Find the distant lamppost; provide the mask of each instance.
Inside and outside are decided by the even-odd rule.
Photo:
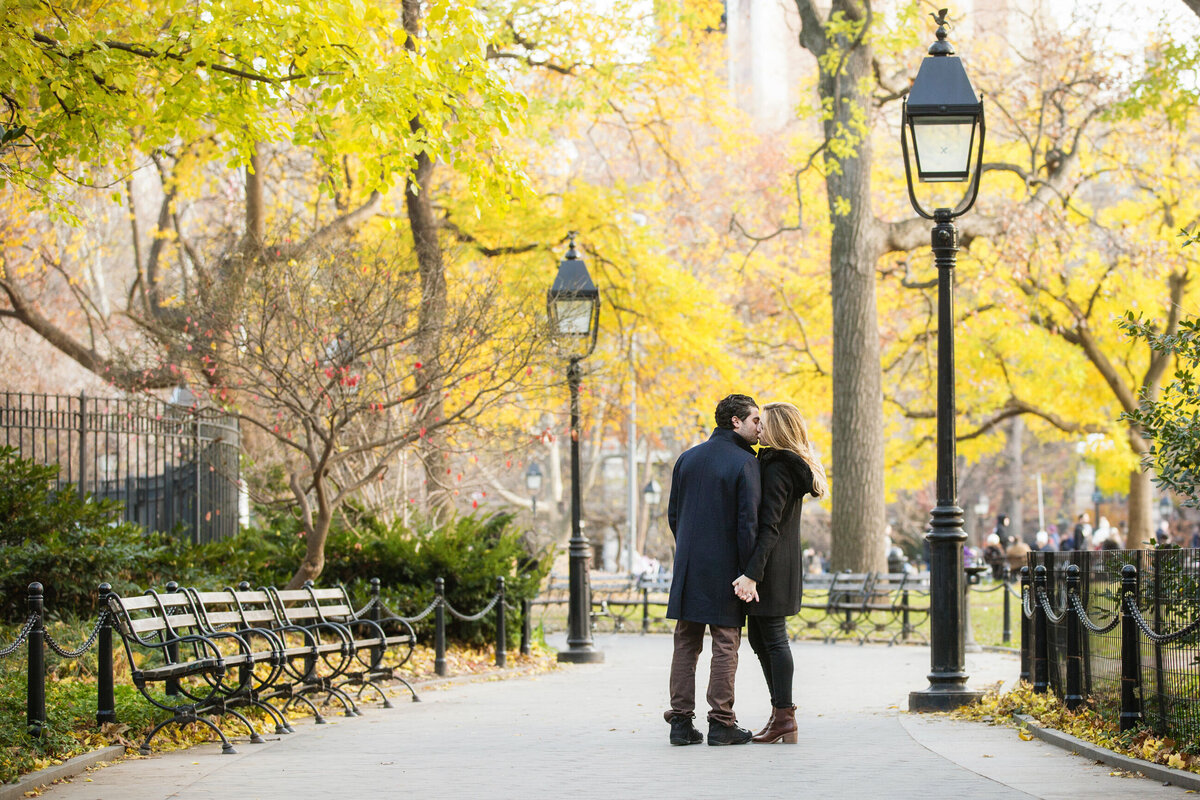
[[[932,248],[938,272],[937,474],[937,506],[932,511],[928,540],[930,557],[931,669],[928,688],[910,693],[909,711],[945,711],[977,700],[982,693],[968,689],[964,650],[964,605],[963,545],[967,538],[957,497],[953,323],[953,285],[959,232],[952,221],[972,207],[978,194],[984,139],[984,108],[951,44],[946,39],[947,11],[935,15],[937,41],[930,47],[905,102],[901,138],[909,197],[915,211],[922,217],[933,221]],[[914,190],[908,143],[911,137],[920,182],[970,181],[966,192],[955,208],[938,208],[931,214],[921,206]]]
[[[656,519],[657,509],[662,497],[662,488],[657,480],[652,479],[647,482],[642,491],[644,501],[649,510],[646,542],[648,547],[650,539],[650,534],[654,531]]]
[[[581,377],[580,361],[593,351],[597,339],[600,308],[599,291],[575,249],[575,234],[571,232],[569,248],[546,298],[551,331],[560,352],[568,358],[567,378],[570,391],[571,527],[572,534],[569,544],[569,593],[567,650],[558,652],[558,662],[595,663],[603,661],[603,653],[594,648],[591,632],[591,601],[589,575],[590,547],[582,532],[579,435],[580,417],[579,388]]]
[[[532,461],[524,474],[525,485],[530,495],[531,503],[531,515],[536,519],[536,511],[537,499],[541,491],[543,480],[543,474],[538,464]]]

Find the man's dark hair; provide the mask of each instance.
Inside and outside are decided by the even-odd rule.
[[[746,395],[738,394],[731,394],[721,400],[718,404],[715,411],[715,420],[718,428],[733,429],[732,420],[735,416],[743,421],[750,415],[751,410],[759,407],[754,399]]]

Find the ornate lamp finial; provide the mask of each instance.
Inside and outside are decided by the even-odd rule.
[[[949,10],[946,8],[942,8],[935,14],[931,13],[930,16],[933,17],[938,27],[936,31],[936,36],[937,40],[928,50],[929,55],[953,55],[955,51],[952,45],[947,40],[949,23]]]

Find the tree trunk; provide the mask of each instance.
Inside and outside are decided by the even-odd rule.
[[[249,255],[257,252],[262,247],[265,237],[265,216],[263,191],[265,160],[262,144],[256,144],[249,164],[246,168],[245,191],[246,254]]]
[[[416,169],[407,182],[405,195],[406,209],[418,264],[422,295],[416,340],[418,365],[414,365],[420,408],[421,427],[428,431],[419,444],[426,477],[426,511],[435,516],[453,505],[445,475],[443,452],[436,446],[433,431],[444,415],[443,391],[444,383],[440,361],[443,325],[447,306],[447,293],[443,257],[438,237],[438,227],[430,196],[434,164],[426,153],[416,155]],[[407,34],[406,49],[415,50],[422,33],[422,12],[420,0],[404,0],[402,8],[403,24]],[[423,127],[421,120],[415,116],[410,122],[411,129],[418,133]]]
[[[324,551],[332,521],[334,509],[327,501],[322,489],[319,485],[316,491],[317,506],[315,515],[306,495],[300,493],[298,480],[292,478],[293,493],[297,494],[306,540],[306,550],[305,555],[286,588],[290,589],[301,588],[307,580],[315,581],[322,573],[325,561]]]
[[[1126,546],[1132,549],[1146,546],[1145,542],[1152,541],[1153,537],[1152,507],[1153,501],[1152,472],[1148,470],[1136,469],[1130,472],[1128,507],[1129,519],[1125,532]],[[1139,461],[1145,456],[1149,448],[1147,441],[1135,430],[1130,428],[1128,438],[1131,449]]]
[[[1001,513],[1007,513],[1010,518],[1009,534],[1023,541],[1025,537],[1023,499],[1024,482],[1023,441],[1024,426],[1023,417],[1017,415],[1012,421],[1009,430],[1008,447],[1009,451],[1008,470],[1008,501]]]
[[[880,349],[876,301],[875,266],[881,254],[880,235],[870,202],[872,149],[868,135],[858,143],[854,155],[835,158],[826,151],[828,200],[832,221],[831,262],[833,331],[832,526],[832,565],[834,570],[885,571],[884,447]],[[846,66],[842,76],[821,75],[820,89],[822,99],[833,104],[834,116],[825,122],[826,141],[832,140],[839,130],[853,129],[855,109],[869,109],[874,101],[858,89],[871,74],[871,53],[863,44],[846,53]],[[849,212],[839,213],[834,207],[842,199],[850,200]]]
[[[1146,542],[1152,540],[1152,519],[1153,497],[1152,477],[1150,472],[1139,470],[1130,471],[1128,511],[1129,515],[1128,524],[1124,533],[1126,547],[1133,549],[1144,547]]]

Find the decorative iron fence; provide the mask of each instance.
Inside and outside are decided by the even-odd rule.
[[[1160,734],[1193,741],[1200,736],[1200,550],[1174,548],[1155,550],[1070,551],[1030,554],[1024,607],[1029,637],[1023,636],[1023,672],[1028,670],[1035,689],[1051,689],[1073,707],[1090,699],[1101,714],[1120,719],[1123,730],[1142,722]]]
[[[60,466],[59,486],[76,485],[80,493],[121,501],[125,518],[150,530],[180,535],[195,543],[215,541],[236,533],[238,525],[240,436],[237,420],[212,409],[194,409],[150,398],[125,399],[7,392],[0,393],[0,441],[16,449],[22,458]]]

